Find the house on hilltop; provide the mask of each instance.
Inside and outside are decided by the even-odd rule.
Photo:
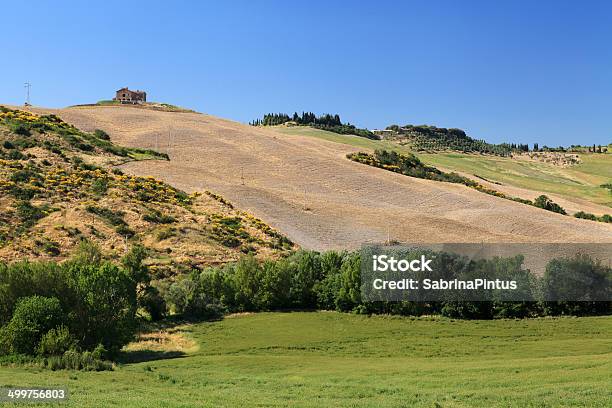
[[[122,103],[136,104],[140,104],[146,102],[146,92],[138,90],[134,91],[130,90],[126,87],[116,90],[116,97],[112,100],[119,101]]]

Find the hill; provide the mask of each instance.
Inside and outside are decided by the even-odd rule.
[[[438,151],[451,150],[463,152],[474,152],[506,156],[518,149],[527,149],[527,146],[514,146],[507,144],[494,144],[488,143],[483,140],[477,140],[467,135],[464,130],[453,128],[439,128],[435,126],[422,125],[418,126],[410,125],[401,126],[395,125],[390,125],[383,131],[375,132],[380,136],[388,140],[392,140],[402,145],[405,145],[416,151]]]
[[[220,196],[210,192],[187,194],[155,178],[126,175],[115,166],[133,161],[152,160],[167,160],[166,154],[147,149],[121,147],[112,142],[104,131],[83,132],[54,115],[40,115],[0,106],[0,205],[3,210],[0,216],[0,260],[12,261],[20,258],[62,260],[69,256],[83,239],[95,242],[112,258],[118,258],[132,245],[140,243],[152,249],[149,264],[162,274],[174,273],[184,267],[213,265],[237,259],[241,254],[251,253],[269,257],[293,247],[288,240],[251,215],[236,209]]]
[[[105,129],[113,141],[122,145],[150,149],[156,147],[169,155],[170,161],[141,161],[127,163],[121,166],[126,173],[155,177],[189,193],[207,189],[218,193],[235,203],[237,207],[252,213],[303,247],[322,250],[327,249],[358,248],[363,242],[382,242],[389,239],[412,242],[612,242],[612,225],[576,219],[484,194],[461,185],[418,179],[359,164],[346,159],[346,155],[363,149],[301,134],[289,135],[270,127],[249,126],[203,114],[163,112],[125,107],[81,107],[56,110],[39,110],[48,113],[55,113],[84,130]],[[357,139],[377,143],[363,138],[335,135],[340,138]]]
[[[463,176],[474,180],[488,188],[499,191],[507,195],[527,200],[533,200],[544,193],[558,203],[571,214],[584,211],[601,216],[612,211],[612,196],[605,186],[612,181],[612,154],[594,154],[584,153],[572,154],[577,157],[578,164],[562,165],[546,160],[531,159],[529,155],[558,154],[562,153],[534,153],[506,156],[440,151],[433,153],[412,151],[410,146],[400,144],[392,139],[370,140],[348,135],[340,135],[316,129],[277,126],[275,130],[284,134],[306,136],[344,144],[348,146],[373,151],[379,149],[405,154],[414,154],[426,164],[448,172],[456,172]]]
[[[370,407],[452,407],[485,406],[489,407],[562,406],[601,407],[610,405],[609,378],[612,373],[610,332],[612,327],[611,317],[475,321],[464,321],[441,318],[371,317],[331,312],[313,313],[267,313],[230,316],[222,321],[172,327],[154,327],[151,332],[142,334],[140,342],[131,344],[123,358],[134,363],[118,366],[114,371],[92,372],[57,371],[4,367],[0,371],[0,383],[27,386],[53,385],[70,388],[70,398],[64,405],[68,407],[97,407],[113,405],[120,400],[123,407],[248,406],[283,406],[306,407],[337,406]]]
[[[572,212],[584,211],[600,214],[612,212],[612,195],[602,186],[612,181],[612,154],[592,154],[584,153],[578,154],[580,163],[569,166],[562,166],[522,157],[511,158],[454,153],[446,153],[428,154],[422,153],[418,156],[428,164],[474,177],[487,180],[495,185],[496,189],[511,195],[518,195],[525,198],[531,199],[536,196],[538,192],[548,194]]]

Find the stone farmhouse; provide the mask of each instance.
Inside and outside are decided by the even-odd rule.
[[[138,90],[134,91],[130,90],[126,87],[116,90],[116,96],[113,100],[128,104],[140,104],[146,102],[146,92]]]

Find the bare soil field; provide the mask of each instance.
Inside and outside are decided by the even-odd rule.
[[[612,242],[612,225],[577,219],[483,194],[461,185],[412,178],[353,162],[344,157],[347,153],[363,149],[310,137],[283,134],[272,129],[253,127],[203,114],[166,112],[121,106],[60,108],[59,110],[33,109],[38,112],[52,112],[87,132],[97,128],[107,131],[114,142],[128,146],[156,149],[168,153],[171,161],[144,161],[125,164],[124,171],[144,176],[152,175],[188,192],[209,190],[220,194],[279,230],[303,247],[316,250],[355,248],[366,242],[382,242],[388,239],[406,242]]]

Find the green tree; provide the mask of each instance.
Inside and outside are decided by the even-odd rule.
[[[58,299],[34,295],[20,299],[17,305],[10,321],[6,327],[0,332],[5,349],[10,353],[26,354],[30,355],[34,354],[43,335],[62,324],[66,320]]]

